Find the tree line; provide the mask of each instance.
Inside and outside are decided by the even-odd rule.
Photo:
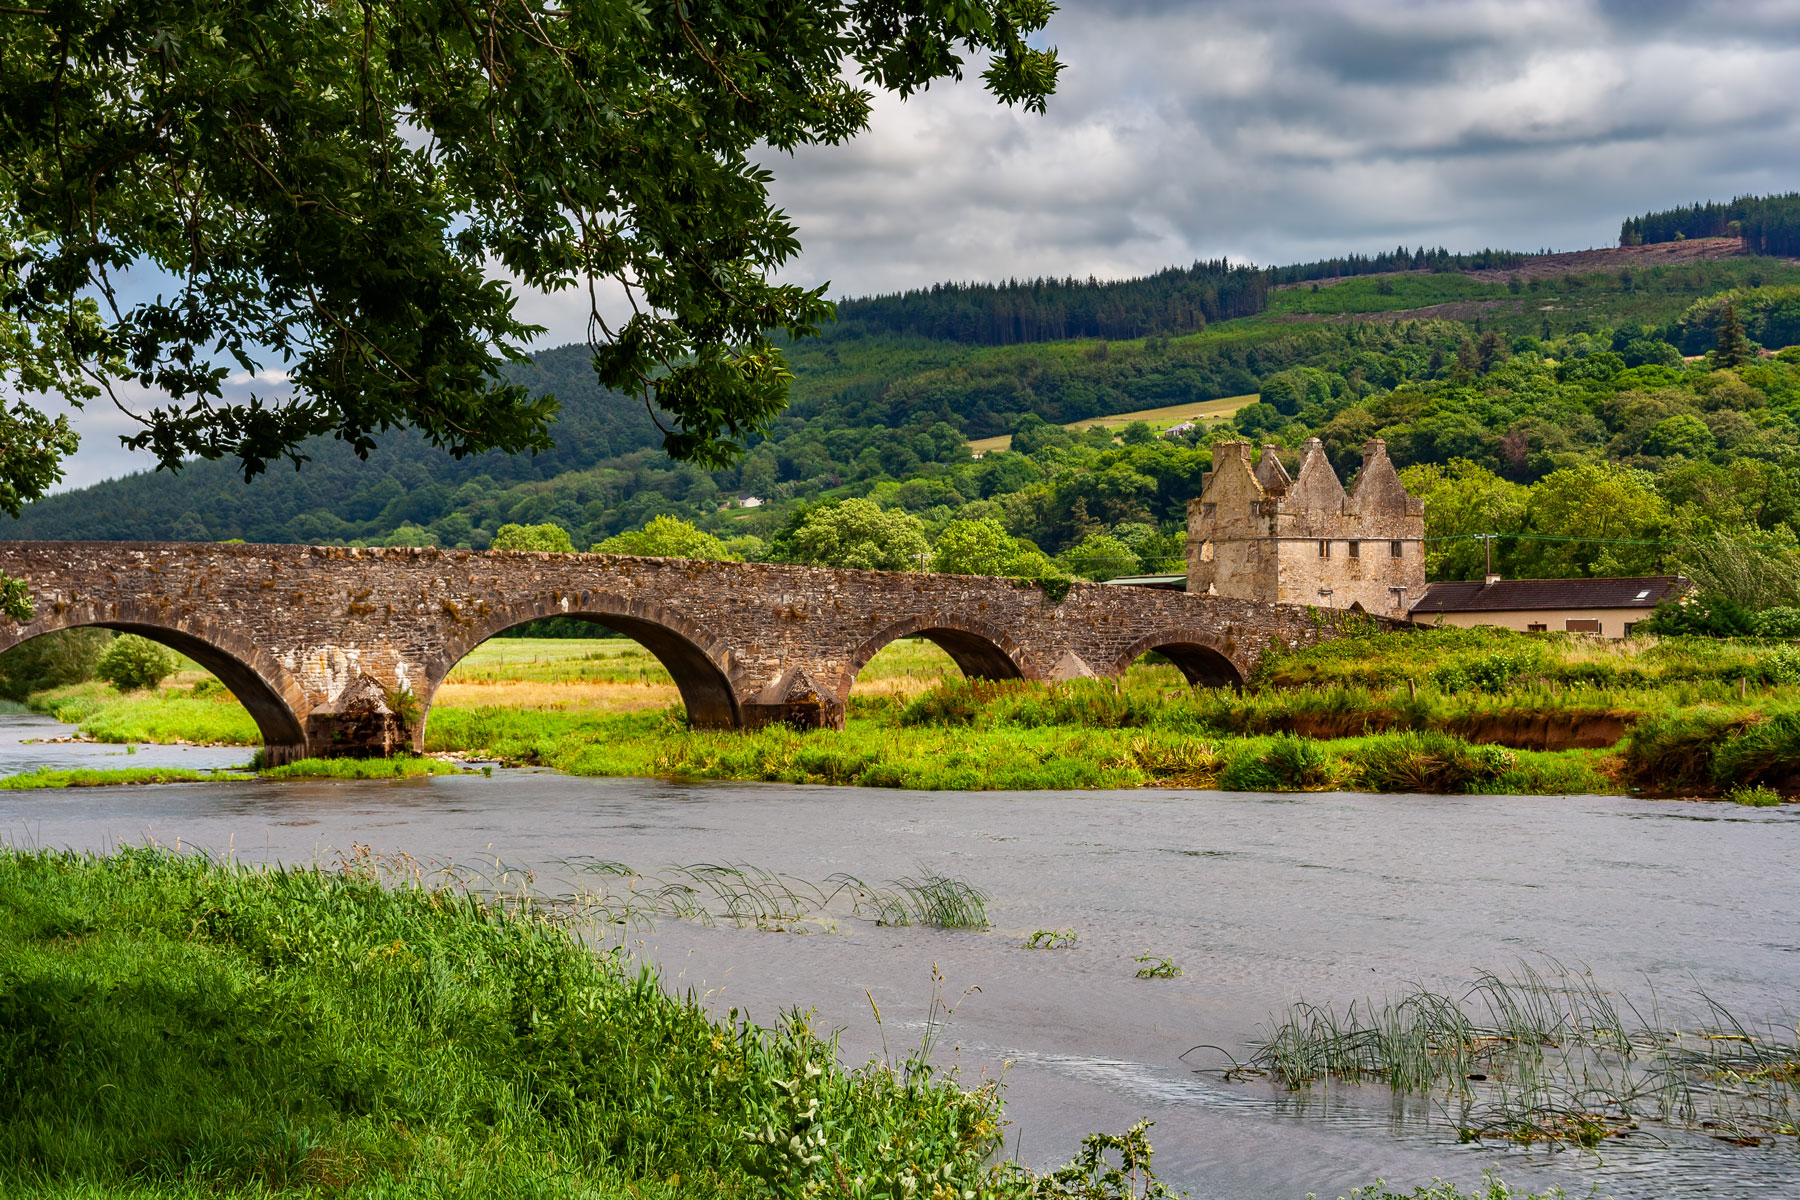
[[[996,283],[943,283],[930,288],[842,301],[838,306],[834,337],[909,335],[969,344],[1006,345],[1083,338],[1125,339],[1189,334],[1204,329],[1208,323],[1256,315],[1266,309],[1269,289],[1281,285],[1401,271],[1455,271],[1517,268],[1529,259],[1528,254],[1490,249],[1471,254],[1402,246],[1372,255],[1355,254],[1279,267],[1262,268],[1221,259],[1165,269],[1149,276],[1123,280],[1037,278]]]
[[[1622,223],[1619,244],[1623,246],[1669,242],[1697,238],[1740,237],[1749,252],[1775,256],[1800,255],[1800,192],[1766,196],[1740,196],[1726,203],[1708,201],[1628,218]]]

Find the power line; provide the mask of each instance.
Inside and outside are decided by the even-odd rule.
[[[1567,535],[1553,535],[1530,533],[1460,534],[1422,538],[1424,542],[1442,542],[1476,540],[1525,540],[1558,543],[1582,543],[1612,545],[1649,546],[1672,548],[1691,548],[1714,544],[1706,541],[1675,541],[1651,539],[1625,539]],[[1800,550],[1800,544],[1787,542],[1751,543],[1734,541],[1727,544],[1748,549],[1775,549]]]

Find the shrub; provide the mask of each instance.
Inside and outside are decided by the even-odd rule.
[[[1764,610],[1755,614],[1752,619],[1752,630],[1757,637],[1774,639],[1800,639],[1800,608],[1788,607],[1777,607]]]
[[[134,634],[119,635],[99,658],[94,669],[94,676],[111,684],[122,692],[155,687],[178,668],[178,660],[174,653],[154,642]]]
[[[1740,805],[1754,807],[1766,807],[1777,806],[1783,803],[1781,795],[1763,784],[1754,786],[1737,786],[1730,789],[1724,794],[1724,799]]]
[[[514,523],[500,526],[489,547],[495,550],[528,551],[567,553],[574,551],[568,532],[555,523],[524,525]]]

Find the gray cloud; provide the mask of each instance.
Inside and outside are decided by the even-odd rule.
[[[908,102],[878,97],[872,130],[850,145],[771,157],[775,199],[796,222],[805,251],[786,276],[845,297],[956,280],[1062,275],[1124,276],[1217,256],[1269,264],[1405,245],[1573,249],[1612,243],[1622,217],[1675,204],[1800,187],[1800,122],[1790,100],[1800,69],[1800,0],[1224,0],[1068,0],[1045,34],[1068,64],[1059,93],[1041,118],[997,107],[975,81],[936,87]],[[149,464],[122,455],[102,409],[92,409],[71,483]],[[573,293],[524,297],[521,312],[549,328],[547,346],[583,336],[586,303]]]

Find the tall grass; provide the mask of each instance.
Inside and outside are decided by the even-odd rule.
[[[743,863],[670,866],[652,874],[640,873],[622,863],[592,859],[569,859],[563,864],[579,872],[585,882],[570,898],[578,914],[604,924],[644,925],[662,917],[779,931],[802,923],[867,918],[888,926],[920,925],[949,929],[985,929],[987,894],[967,880],[931,872],[874,885],[847,873],[834,874],[820,885]]]
[[[1297,1003],[1260,1033],[1250,1058],[1226,1074],[1266,1073],[1288,1088],[1304,1088],[1326,1080],[1378,1081],[1403,1094],[1448,1093],[1451,1119],[1465,1141],[1491,1137],[1595,1145],[1607,1138],[1633,1135],[1647,1122],[1671,1130],[1701,1130],[1741,1144],[1800,1132],[1800,1047],[1791,1028],[1750,1029],[1709,998],[1700,997],[1704,1018],[1679,1028],[1654,1005],[1642,1009],[1586,976],[1554,964],[1544,971],[1523,964],[1506,976],[1485,972],[1459,997],[1414,987],[1396,999],[1353,1003],[1342,1013],[1333,1007]]]
[[[384,887],[365,857],[338,870],[250,869],[140,849],[108,857],[0,851],[0,1190],[7,1194],[424,1197],[555,1197],[837,1195],[852,1180],[859,1195],[912,1200],[937,1188],[988,1195],[1024,1194],[988,1166],[999,1143],[999,1103],[993,1086],[967,1091],[922,1063],[843,1069],[832,1044],[797,1015],[768,1031],[733,1017],[719,1022],[613,952],[592,955],[527,896],[506,904],[397,870]]]

